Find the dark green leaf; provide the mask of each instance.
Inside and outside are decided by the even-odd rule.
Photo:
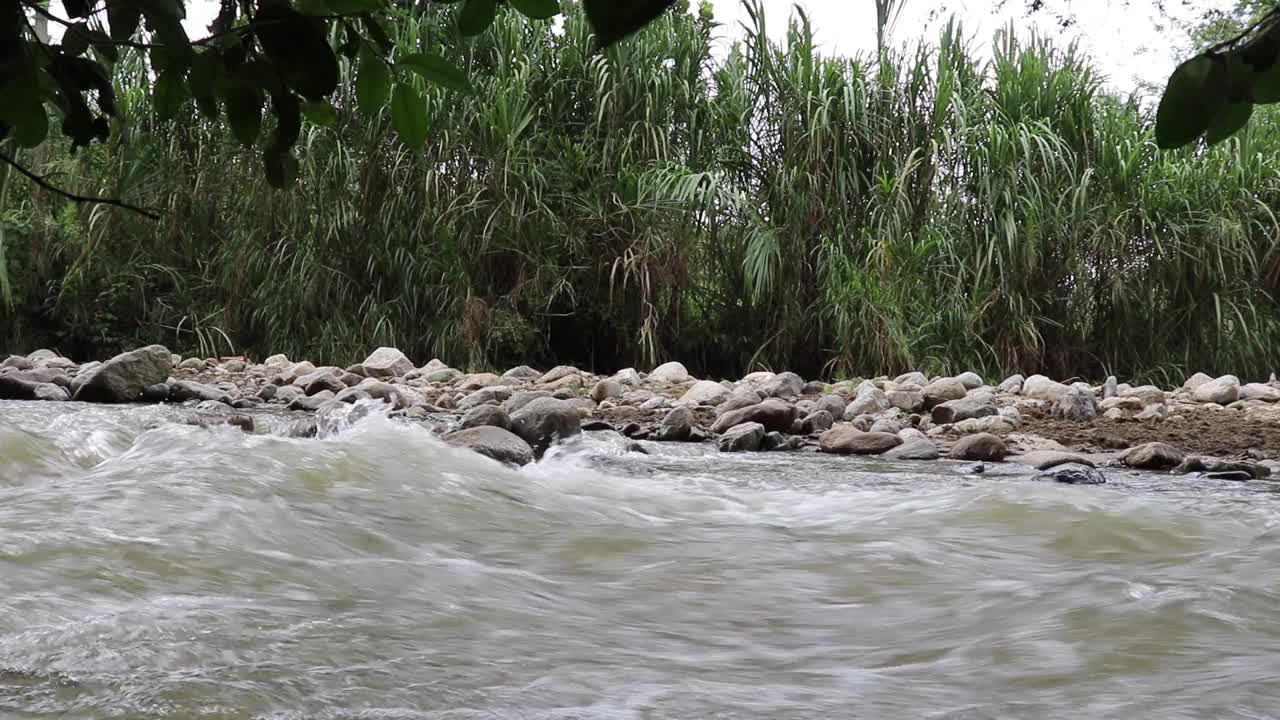
[[[299,162],[288,151],[269,148],[264,150],[263,157],[265,174],[269,184],[276,189],[287,189],[296,183],[299,170]]]
[[[61,43],[62,52],[71,56],[80,56],[88,49],[90,42],[89,30],[86,23],[80,22],[70,26],[65,30]]]
[[[309,16],[325,16],[329,15],[331,11],[327,0],[295,0],[294,7],[299,13]]]
[[[384,55],[389,54],[394,49],[394,45],[380,22],[375,16],[366,13],[361,16],[361,22],[370,38]]]
[[[15,108],[16,112],[13,116],[4,118],[14,124],[14,138],[20,148],[33,148],[39,145],[46,139],[49,127],[47,113],[43,103],[33,103],[20,108]]]
[[[299,136],[301,127],[301,108],[297,97],[291,93],[272,96],[272,106],[277,122],[269,144],[270,148],[283,151],[289,150],[296,142]]]
[[[1232,136],[1246,125],[1251,117],[1254,107],[1252,103],[1245,102],[1243,103],[1231,103],[1224,106],[1214,118],[1206,132],[1205,140],[1208,145],[1212,146]]]
[[[334,92],[339,80],[339,68],[337,59],[328,41],[323,22],[301,15],[286,4],[272,3],[262,7],[256,19],[263,23],[257,34],[264,51],[276,64],[281,77],[287,85],[309,100],[315,101],[323,99]]]
[[[559,0],[510,0],[510,4],[519,12],[532,19],[551,19],[561,12]]]
[[[407,146],[416,149],[422,146],[426,139],[428,131],[425,98],[411,86],[406,84],[396,84],[393,91],[391,103],[392,123],[402,143]]]
[[[458,28],[463,36],[474,36],[483,32],[491,26],[496,16],[496,0],[466,0],[458,15]]]
[[[16,68],[15,76],[0,84],[0,98],[5,98],[0,104],[0,121],[13,128],[13,135],[19,146],[29,148],[39,145],[47,136],[49,124],[47,113],[42,101],[34,64],[27,63]],[[72,97],[79,99],[78,95]]]
[[[234,136],[245,146],[252,146],[256,141],[261,129],[264,95],[261,89],[246,79],[238,77],[230,80],[227,84],[224,99],[228,122]]]
[[[398,66],[411,70],[428,81],[443,87],[471,94],[474,90],[465,72],[441,56],[431,53],[416,53],[399,57],[397,61]]]
[[[391,91],[391,70],[368,44],[361,46],[356,86],[357,103],[362,113],[371,117],[377,115],[386,104]]]
[[[130,40],[136,32],[141,18],[141,11],[136,2],[129,0],[118,0],[106,3],[107,21],[109,26],[111,39],[118,42],[122,42]]]
[[[188,98],[188,89],[185,79],[180,73],[173,71],[160,72],[153,89],[153,101],[157,115],[162,120],[171,120],[177,115]]]
[[[210,51],[197,53],[193,56],[188,81],[191,94],[195,100],[198,108],[205,117],[211,119],[217,119],[219,112],[217,101],[218,78],[221,68],[217,55]]]
[[[302,112],[308,121],[316,125],[332,128],[337,125],[337,114],[335,108],[327,101],[302,103]]]
[[[383,0],[325,0],[331,14],[338,15],[355,15],[366,12],[381,12],[387,8],[387,2]]]
[[[1173,73],[1157,110],[1155,134],[1157,146],[1163,149],[1178,148],[1193,142],[1203,134],[1219,111],[1226,103],[1227,90],[1225,61],[1220,57],[1202,54],[1179,65]]]
[[[659,17],[665,11],[674,4],[676,0],[583,0],[585,11],[596,37],[596,49],[604,49],[642,28]]]
[[[161,4],[157,10],[152,2],[143,7],[147,27],[159,42],[159,46],[152,49],[151,56],[157,68],[164,70],[185,71],[190,61],[192,50],[189,40],[179,18],[173,16],[166,5]]]

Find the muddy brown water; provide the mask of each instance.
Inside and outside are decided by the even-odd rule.
[[[648,445],[648,456],[609,435],[592,435],[518,471],[442,444],[423,428],[372,415],[329,437],[306,440],[172,424],[172,410],[0,402],[0,718],[531,719],[780,718],[1264,718],[1280,712],[1280,504],[1272,483],[1231,483],[1113,472],[1106,487],[1068,487],[1037,482],[1013,465],[965,476],[954,463],[898,464],[802,454],[723,456],[706,447]]]

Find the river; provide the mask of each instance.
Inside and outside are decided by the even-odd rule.
[[[737,718],[1264,718],[1280,713],[1280,505],[1271,485],[1114,474],[1106,487],[1076,487],[1037,482],[1009,465],[975,476],[950,463],[896,464],[799,454],[724,456],[702,446],[655,446],[647,456],[597,434],[518,471],[436,441],[427,430],[374,414],[331,436],[307,440],[164,423],[172,409],[0,402],[0,718],[268,718],[272,720],[595,720]]]

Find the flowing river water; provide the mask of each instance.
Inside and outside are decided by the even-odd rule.
[[[545,720],[680,718],[1262,718],[1280,715],[1280,502],[1272,486],[1114,474],[1106,487],[1077,487],[1038,482],[1007,465],[974,477],[952,463],[896,464],[795,454],[724,456],[707,447],[655,446],[644,456],[605,436],[587,437],[520,471],[438,442],[427,429],[373,414],[330,436],[306,440],[160,422],[173,410],[0,402],[0,718],[530,719]]]

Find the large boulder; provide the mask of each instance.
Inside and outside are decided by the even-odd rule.
[[[1096,418],[1098,414],[1098,405],[1093,394],[1074,388],[1063,394],[1053,405],[1051,413],[1054,418],[1075,422],[1084,422]]]
[[[897,434],[878,432],[863,432],[850,425],[839,425],[823,433],[819,439],[819,448],[824,453],[848,455],[880,455],[904,443]]]
[[[788,432],[795,418],[795,407],[786,402],[775,398],[771,398],[759,403],[720,414],[712,426],[712,433],[722,433],[735,426],[746,423],[759,423],[768,431]]]
[[[984,381],[980,376],[973,372],[964,372],[954,378],[958,382],[962,384],[967,390],[972,390],[984,386]]]
[[[1240,392],[1240,400],[1253,400],[1270,403],[1280,402],[1280,389],[1268,384],[1260,383],[1252,383],[1242,386]]]
[[[1193,391],[1205,384],[1213,381],[1213,377],[1201,372],[1197,372],[1186,380],[1183,386],[1183,388]]]
[[[697,406],[714,406],[724,402],[730,398],[730,391],[719,383],[709,380],[701,380],[688,389],[679,399],[679,403]]]
[[[1052,380],[1042,375],[1033,375],[1025,380],[1021,389],[1022,396],[1055,404],[1060,398],[1071,390],[1070,386]]]
[[[855,399],[848,404],[843,417],[847,420],[851,420],[861,415],[871,415],[889,409],[891,405],[885,393],[870,382],[864,382],[859,388]]]
[[[745,386],[740,386],[731,393],[728,399],[716,406],[715,408],[717,416],[723,415],[729,412],[753,405],[759,404],[764,399],[752,388]]]
[[[2,362],[0,362],[0,369],[7,368],[13,368],[19,370],[29,370],[34,367],[34,363],[24,356],[16,355],[10,355]]]
[[[900,387],[886,391],[886,398],[892,407],[895,407],[907,413],[916,413],[922,411],[925,406],[925,398],[923,392],[918,389],[912,389]]]
[[[405,354],[396,348],[388,347],[380,347],[368,356],[362,364],[366,375],[370,377],[380,378],[403,377],[416,368]]]
[[[932,407],[931,418],[934,423],[940,425],[955,423],[965,420],[996,415],[998,410],[990,396],[982,395],[947,401]]]
[[[930,408],[952,400],[964,399],[967,395],[968,391],[963,384],[953,378],[940,378],[925,386],[922,391],[925,407]]]
[[[500,462],[515,465],[526,465],[534,460],[534,451],[525,440],[509,431],[495,426],[477,426],[449,434],[443,439],[449,444],[470,449]]]
[[[692,379],[684,365],[678,362],[668,362],[656,368],[648,376],[647,381],[654,383],[682,383],[690,381]]]
[[[717,441],[720,452],[753,452],[759,450],[766,434],[764,426],[759,423],[747,422],[727,428]]]
[[[79,384],[74,396],[76,400],[88,402],[133,402],[138,400],[147,386],[165,382],[172,370],[172,355],[164,346],[152,345],[118,355],[96,367],[84,378],[77,377]]]
[[[479,405],[472,408],[465,413],[459,425],[459,429],[468,429],[480,427],[495,427],[510,431],[511,425],[511,419],[507,412],[499,406],[493,405]]]
[[[1236,401],[1240,398],[1241,385],[1238,378],[1233,375],[1225,375],[1208,382],[1201,384],[1193,390],[1192,397],[1198,402],[1226,405]]]
[[[545,448],[553,442],[577,435],[581,432],[580,417],[578,410],[571,402],[545,397],[535,399],[511,414],[512,431],[535,448]]]
[[[692,414],[686,407],[678,407],[673,409],[666,415],[657,429],[656,439],[660,441],[667,441],[682,442],[690,439],[693,429],[693,419]]]
[[[965,460],[998,461],[1004,459],[1008,454],[1008,450],[1003,440],[998,436],[988,433],[979,433],[961,438],[952,447],[948,454],[949,458]]]
[[[1187,456],[1181,450],[1165,443],[1157,442],[1151,442],[1131,448],[1120,457],[1120,462],[1129,467],[1140,469],[1168,469],[1176,467],[1184,461]]]
[[[777,375],[760,385],[759,392],[766,397],[775,397],[789,400],[794,399],[801,395],[805,384],[803,379],[794,372],[784,372]]]

